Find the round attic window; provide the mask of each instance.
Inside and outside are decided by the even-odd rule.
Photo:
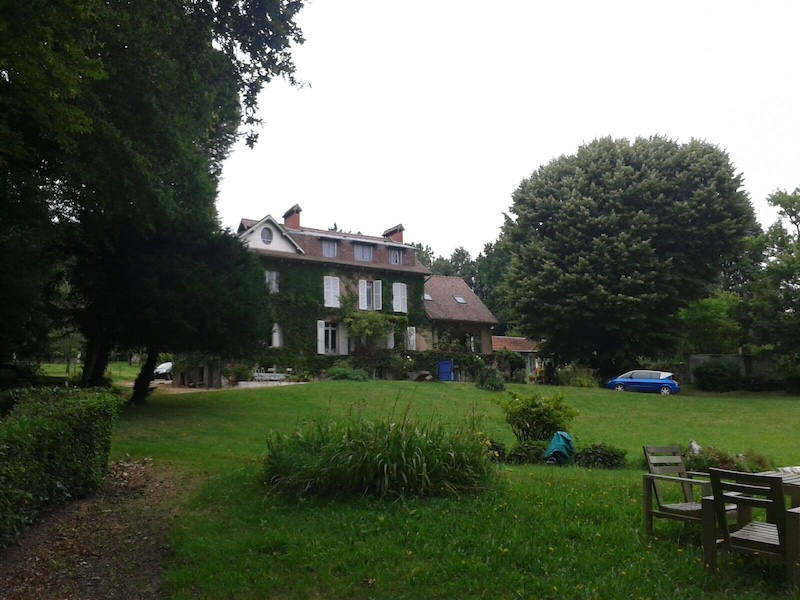
[[[273,233],[271,229],[265,226],[261,231],[261,239],[264,244],[268,245],[272,242],[273,238]]]

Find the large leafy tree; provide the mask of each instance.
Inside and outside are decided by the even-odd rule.
[[[283,76],[294,81],[288,44],[303,41],[293,19],[303,2],[280,0],[185,0],[154,2],[34,0],[5,7],[0,15],[0,109],[2,207],[19,207],[14,225],[0,231],[0,244],[34,230],[51,243],[34,257],[46,265],[49,251],[57,250],[70,277],[72,314],[88,340],[84,381],[99,383],[112,345],[126,342],[130,333],[120,329],[128,313],[145,315],[148,308],[134,302],[147,282],[138,277],[137,261],[144,261],[160,243],[159,232],[165,229],[181,235],[190,229],[180,224],[193,221],[192,235],[210,239],[218,230],[213,203],[220,166],[237,134],[238,124],[255,125],[258,92],[272,77]],[[160,286],[162,307],[170,295],[181,290],[176,286]],[[163,255],[162,262],[176,269],[181,266],[177,256]],[[32,261],[17,260],[0,265],[11,271]],[[45,290],[45,277],[27,287]],[[41,292],[30,303],[33,309],[46,297]],[[246,134],[251,144],[256,138],[251,126]]]
[[[608,372],[637,355],[658,356],[674,351],[678,337],[677,312],[718,285],[723,266],[741,254],[745,235],[754,228],[754,212],[726,153],[714,145],[696,140],[683,144],[658,136],[634,140],[603,138],[580,147],[574,155],[559,157],[536,171],[514,191],[512,211],[517,220],[506,229],[514,251],[506,279],[509,305],[513,308],[519,328],[529,337],[546,339],[548,347],[564,359],[586,361]]]
[[[751,279],[743,289],[743,303],[740,313],[740,318],[748,335],[748,341],[753,349],[765,351],[774,357],[783,359],[794,365],[800,360],[800,187],[790,193],[780,189],[768,197],[768,202],[777,208],[781,219],[789,225],[788,231],[782,222],[774,223],[764,236],[765,246],[763,268],[757,277]]]
[[[495,334],[502,335],[506,333],[513,315],[509,308],[505,291],[505,274],[511,260],[512,248],[505,231],[511,221],[506,214],[504,230],[495,242],[485,244],[483,250],[474,261],[475,269],[474,291],[492,312],[500,323],[495,329]]]

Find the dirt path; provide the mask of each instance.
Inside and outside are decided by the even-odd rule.
[[[156,599],[169,597],[164,578],[170,551],[168,540],[170,524],[176,513],[176,500],[185,492],[185,483],[168,470],[155,467],[149,459],[137,462],[113,462],[100,490],[90,497],[69,504],[30,530],[13,546],[0,555],[0,598],[12,600],[131,599]]]

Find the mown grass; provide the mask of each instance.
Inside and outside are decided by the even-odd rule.
[[[741,565],[736,558],[723,563],[724,579],[703,573],[698,531],[669,522],[656,522],[657,537],[645,537],[641,523],[641,471],[607,472],[573,468],[501,467],[497,484],[482,493],[450,499],[410,499],[386,502],[367,499],[293,500],[271,493],[263,481],[261,459],[269,432],[287,432],[313,418],[378,417],[403,413],[457,423],[475,411],[484,415],[485,434],[508,444],[514,440],[492,395],[467,384],[419,384],[408,382],[324,382],[250,390],[168,395],[157,392],[148,406],[127,408],[114,438],[113,457],[151,458],[192,475],[206,474],[205,484],[187,498],[173,529],[174,559],[169,575],[175,598],[741,598],[789,597],[779,566]],[[629,450],[629,461],[637,466],[643,443],[687,443],[689,438],[733,452],[752,449],[783,465],[800,463],[795,424],[800,399],[781,396],[735,395],[711,397],[621,394],[599,389],[562,388],[568,402],[580,411],[570,432],[579,443],[603,442]],[[531,393],[534,387],[514,386],[520,392]]]
[[[137,363],[130,364],[126,361],[110,362],[106,371],[113,383],[118,383],[124,381],[133,381],[140,372],[142,366]],[[49,379],[59,381],[65,381],[72,377],[79,376],[82,371],[83,366],[78,363],[72,363],[67,374],[66,363],[45,363],[41,365],[42,374]]]

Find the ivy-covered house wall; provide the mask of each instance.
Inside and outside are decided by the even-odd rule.
[[[271,257],[262,260],[266,272],[278,273],[275,291],[269,296],[268,317],[280,333],[267,340],[258,361],[262,367],[274,367],[282,371],[291,368],[293,374],[310,376],[318,374],[338,362],[345,361],[351,366],[364,369],[376,376],[387,377],[401,370],[407,355],[408,327],[422,329],[427,322],[423,301],[424,277],[418,274],[382,272],[378,269],[358,269],[337,267],[293,260],[282,260]],[[344,324],[347,332],[346,351],[327,355],[318,351],[318,324],[319,320]],[[380,296],[384,299],[380,310],[359,310],[358,303],[360,278],[375,282],[380,281]],[[336,277],[339,281],[339,307],[325,307],[324,277]],[[407,313],[394,312],[392,304],[393,283],[406,284]],[[390,331],[394,343],[389,347],[388,340]]]

